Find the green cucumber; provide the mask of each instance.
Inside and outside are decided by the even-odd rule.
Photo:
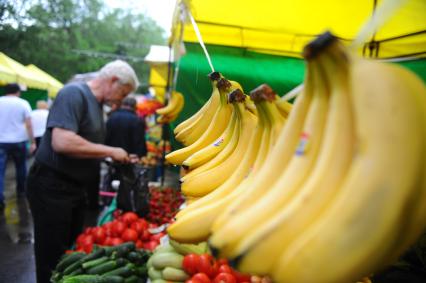
[[[134,275],[133,275],[129,277],[124,280],[124,283],[138,283],[140,278],[138,276]]]
[[[111,260],[103,263],[99,265],[93,267],[88,270],[87,269],[87,274],[103,274],[107,272],[118,268],[122,266],[126,263],[126,260],[121,258],[116,260]]]
[[[101,248],[98,248],[97,250],[87,255],[83,258],[82,257],[82,262],[84,263],[101,257],[105,255],[105,249]]]
[[[118,268],[105,273],[102,275],[108,276],[112,275],[116,275],[126,277],[132,275],[134,272],[135,266],[133,263],[129,263],[124,266]]]
[[[63,256],[63,257],[56,267],[56,270],[60,272],[65,270],[66,266],[67,267],[78,260],[79,260],[85,256],[86,256],[86,254],[81,252],[74,252]]]
[[[106,276],[102,275],[101,277],[102,283],[122,283],[124,282],[124,278],[120,276]]]
[[[109,260],[110,259],[106,256],[102,256],[102,257],[94,259],[90,261],[84,262],[82,265],[83,269],[87,270],[93,267],[101,264]]]
[[[109,256],[115,254],[115,255],[117,258],[122,256],[126,254],[131,251],[134,251],[136,247],[134,242],[127,242],[116,246],[110,247],[105,247],[106,254]]]

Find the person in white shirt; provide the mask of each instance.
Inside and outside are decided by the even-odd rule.
[[[47,119],[48,117],[49,112],[48,108],[48,104],[47,102],[43,100],[39,100],[36,105],[37,109],[33,110],[31,113],[31,118],[34,136],[36,141],[36,145],[38,149],[41,139],[44,134],[46,130]]]
[[[0,211],[4,210],[4,179],[8,158],[12,158],[15,164],[17,191],[17,196],[22,198],[25,194],[25,184],[27,172],[26,161],[26,157],[27,149],[26,144],[29,139],[31,142],[30,150],[31,154],[35,150],[36,146],[35,140],[33,135],[31,119],[31,107],[27,101],[19,97],[21,92],[19,85],[15,83],[8,84],[4,87],[5,91],[5,95],[0,98],[0,185]]]

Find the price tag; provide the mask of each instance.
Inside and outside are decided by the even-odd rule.
[[[169,237],[166,233],[166,235],[160,238],[160,245],[163,246],[168,244],[169,242]]]

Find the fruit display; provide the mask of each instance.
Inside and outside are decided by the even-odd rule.
[[[218,72],[210,74],[213,89],[211,97],[199,111],[176,127],[173,133],[186,146],[165,156],[170,163],[184,166],[186,173],[182,178],[182,193],[192,201],[176,215],[176,221],[167,228],[170,238],[183,243],[195,243],[208,240],[211,247],[220,257],[229,258],[238,271],[259,275],[269,275],[274,282],[309,282],[324,283],[355,282],[393,262],[420,236],[426,225],[426,87],[418,77],[408,70],[393,64],[358,58],[353,54],[330,33],[326,33],[305,47],[306,74],[303,88],[292,105],[277,96],[269,86],[263,85],[245,95],[240,85],[225,78]]]
[[[166,233],[162,231],[157,231],[159,225],[155,223],[152,223],[143,218],[140,218],[135,212],[126,212],[122,214],[118,211],[114,215],[115,219],[113,221],[105,223],[104,225],[95,227],[87,227],[84,232],[79,235],[76,240],[76,251],[88,253],[92,252],[94,245],[107,246],[114,246],[131,241],[137,246],[135,247],[153,251],[159,244],[161,239]]]
[[[141,249],[136,249],[134,242],[128,242],[112,247],[102,247],[96,246],[92,252],[87,254],[79,252],[74,252],[63,255],[52,274],[51,283],[82,283],[86,282],[109,283],[141,283],[146,281],[147,275],[147,268],[146,264],[152,253]]]
[[[146,218],[151,222],[159,225],[167,223],[170,223],[173,219],[179,208],[184,201],[183,197],[179,191],[170,187],[166,187],[164,188],[152,186],[150,189],[149,212]]]
[[[159,124],[169,123],[173,121],[177,118],[179,114],[182,110],[184,105],[184,98],[183,94],[177,91],[172,91],[169,99],[167,105],[161,108],[156,109],[156,113],[158,114],[157,121]]]

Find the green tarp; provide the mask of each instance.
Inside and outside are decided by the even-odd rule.
[[[283,95],[303,82],[305,67],[305,62],[301,59],[270,55],[247,51],[241,48],[207,45],[207,49],[211,57],[212,63],[216,71],[221,72],[227,79],[238,81],[243,87],[245,92],[248,93],[253,89],[263,83],[270,85],[279,95]],[[185,97],[185,105],[177,120],[172,123],[172,128],[193,114],[200,109],[210,96],[212,89],[209,81],[207,77],[211,70],[201,47],[198,43],[185,43],[186,53],[179,61],[179,73],[176,85],[176,90],[182,92]],[[414,71],[426,82],[426,59],[418,59],[420,60],[408,61],[397,63]],[[177,146],[175,142],[174,149]]]

